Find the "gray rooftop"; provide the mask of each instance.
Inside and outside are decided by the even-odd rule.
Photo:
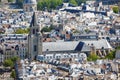
[[[88,45],[89,43],[89,45],[93,44],[96,48],[97,49],[102,49],[100,48],[104,47],[104,49],[112,49],[111,45],[109,43],[106,39],[102,39],[98,40],[87,40],[83,41],[84,43]]]
[[[86,51],[90,51],[90,45],[94,44],[93,45],[97,48],[95,49],[102,49],[100,48],[108,49],[112,49],[111,45],[110,45],[106,39],[102,39],[100,40],[93,40],[79,41],[75,41],[61,42],[44,42],[43,45],[43,52],[48,51],[54,52],[55,51],[79,51],[83,52]]]
[[[43,52],[48,50],[48,51],[90,51],[90,47],[84,44],[83,42],[80,42],[80,41],[68,41],[68,42],[45,42],[43,43]],[[83,50],[83,49],[85,49]],[[84,48],[83,48],[84,47]]]

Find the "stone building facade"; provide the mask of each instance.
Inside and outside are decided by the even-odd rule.
[[[28,36],[28,55],[30,56],[28,56],[30,60],[32,60],[36,59],[36,58],[38,54],[42,54],[42,34],[41,34],[39,25],[37,23],[37,16],[35,11],[33,14],[32,20],[30,26],[30,32]]]
[[[24,0],[23,6],[23,10],[26,12],[32,12],[37,10],[37,1],[35,0]]]

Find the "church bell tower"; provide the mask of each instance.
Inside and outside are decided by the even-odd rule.
[[[42,36],[40,27],[37,23],[37,16],[36,12],[34,12],[32,18],[30,26],[30,31],[28,37],[28,56],[30,60],[35,60],[38,55],[41,54],[42,54]]]

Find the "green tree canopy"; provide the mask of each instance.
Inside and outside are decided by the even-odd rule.
[[[15,31],[15,34],[28,34],[30,29],[29,28],[25,29],[20,29],[22,28],[18,29]]]
[[[11,67],[11,69],[14,65],[13,61],[10,59],[8,59],[4,61],[3,66],[7,67]]]
[[[118,13],[119,11],[119,10],[118,6],[115,6],[112,8],[114,13]]]
[[[54,9],[59,5],[63,3],[63,1],[61,0],[39,0],[37,6],[38,10],[45,10],[45,8],[48,10]]]
[[[15,70],[12,70],[11,75],[10,73],[10,77],[15,79],[16,78],[16,74]]]
[[[63,0],[63,2],[66,2],[64,3],[69,2],[73,4],[74,4],[74,3],[78,5],[81,5],[81,3],[85,3],[87,1],[85,0]]]
[[[41,32],[50,32],[51,30],[47,27],[43,27],[45,28],[42,28]]]
[[[8,0],[8,2],[13,2],[15,0]]]
[[[87,60],[90,61],[97,61],[95,60],[99,59],[99,55],[98,57],[95,53],[91,53],[88,57]]]
[[[120,50],[120,46],[119,46],[115,48],[117,49],[115,50]]]
[[[76,6],[79,4],[75,1],[77,0],[71,0],[68,2]]]
[[[112,60],[115,58],[116,52],[118,50],[120,50],[120,46],[119,46],[117,47],[116,48],[116,49],[112,51],[108,54],[104,57],[106,58]]]
[[[11,58],[12,62],[17,62],[15,61],[19,60],[19,57],[13,57]]]
[[[115,56],[116,50],[112,51],[105,56],[105,58],[112,60],[116,57]]]
[[[52,26],[48,27],[47,26],[42,28],[41,32],[49,32],[54,29],[54,26],[50,25]]]
[[[81,3],[85,3],[87,1],[85,0],[38,0],[37,9],[40,10],[45,10],[45,8],[48,10],[57,9],[55,8],[64,2],[70,3],[76,6],[79,5],[81,5]]]

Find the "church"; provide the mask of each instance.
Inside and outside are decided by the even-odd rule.
[[[28,51],[29,59],[33,60],[37,58],[38,55],[42,55],[46,56],[51,54],[55,56],[55,55],[60,54],[65,54],[70,55],[72,52],[72,54],[76,53],[80,54],[81,52],[84,53],[89,54],[90,52],[90,47],[83,42],[79,41],[69,41],[65,42],[65,41],[60,42],[62,41],[52,42],[43,42],[41,31],[41,29],[39,25],[36,23],[38,22],[37,19],[37,12],[34,12],[32,18],[30,26],[30,31],[28,37]]]
[[[39,60],[44,58],[45,59],[53,59],[70,58],[79,58],[80,55],[81,57],[81,53],[85,53],[87,56],[91,53],[95,53],[101,57],[103,57],[109,53],[112,48],[108,41],[105,39],[93,40],[89,40],[79,41],[81,40],[75,41],[64,41],[48,42],[43,42],[43,37],[41,32],[41,28],[38,24],[37,17],[37,12],[34,12],[32,18],[30,25],[30,31],[28,37],[28,51],[29,59],[32,60]]]

